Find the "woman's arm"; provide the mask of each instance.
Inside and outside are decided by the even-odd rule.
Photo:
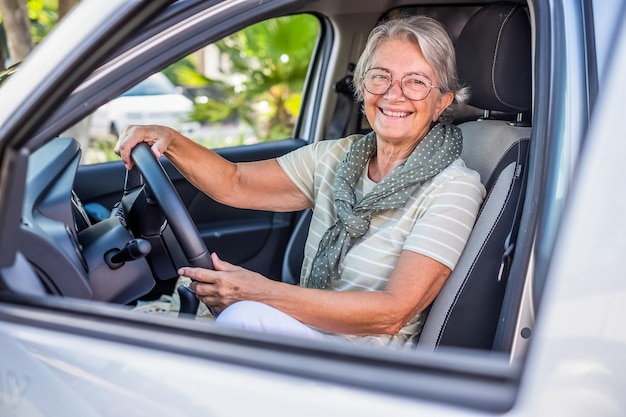
[[[269,280],[258,274],[220,260],[217,256],[213,254],[214,271],[197,268],[182,268],[179,273],[195,280],[192,287],[201,300],[218,312],[237,301],[248,300],[261,302],[279,309],[304,323],[330,332],[355,335],[397,334],[411,318],[430,305],[450,274],[450,269],[439,262],[415,252],[403,251],[393,272],[384,290],[376,292],[338,291],[311,289]]]
[[[115,149],[129,170],[133,164],[129,154],[133,147],[142,142],[148,143],[156,157],[165,155],[190,182],[200,190],[219,202],[233,207],[274,211],[295,211],[310,207],[310,202],[288,177],[275,159],[245,163],[232,163],[209,149],[189,139],[173,129],[163,126],[130,126],[122,131]]]

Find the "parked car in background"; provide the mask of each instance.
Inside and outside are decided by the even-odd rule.
[[[109,135],[118,136],[122,128],[128,125],[164,124],[172,127],[192,137],[198,134],[200,127],[200,123],[191,121],[190,118],[194,103],[162,73],[158,72],[145,79],[116,98],[106,103],[100,107],[91,115],[89,129],[90,137],[105,137]]]
[[[622,168],[626,147],[620,127],[626,83],[626,1],[622,0],[314,0],[83,0],[0,87],[0,416],[215,416],[248,415],[297,416],[626,416],[626,280],[622,261],[626,248],[625,199]],[[463,159],[478,172],[489,191],[462,258],[431,307],[418,344],[402,350],[310,341],[217,327],[210,321],[176,316],[176,268],[214,250],[224,259],[289,284],[297,284],[302,237],[306,234],[307,212],[279,213],[225,207],[196,190],[165,157],[157,160],[143,147],[135,153],[137,169],[127,172],[120,161],[80,164],[87,145],[64,133],[156,73],[210,45],[259,22],[299,15],[311,16],[320,24],[302,89],[292,96],[299,108],[292,135],[276,140],[216,150],[231,161],[251,161],[274,157],[315,142],[369,131],[350,92],[351,72],[371,29],[382,20],[420,12],[440,19],[455,40],[460,79],[472,89],[471,107],[455,119],[464,134]],[[271,43],[242,47],[239,58],[251,65],[250,79],[269,73],[252,58],[261,46],[287,68],[290,60],[281,46],[296,39],[278,34]],[[125,256],[138,239],[151,240],[150,250]],[[293,86],[282,84],[265,90],[279,98]],[[239,104],[268,108],[271,101]],[[157,123],[180,123],[157,116]]]

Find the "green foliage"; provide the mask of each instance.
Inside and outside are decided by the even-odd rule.
[[[81,161],[81,164],[93,164],[119,160],[119,156],[115,155],[114,149],[117,138],[112,136],[106,137],[94,137],[89,146],[83,148],[83,153]]]
[[[31,23],[31,33],[34,43],[37,44],[43,40],[52,30],[58,22],[58,0],[27,0],[28,16]],[[2,17],[0,14],[0,26],[2,22]],[[4,41],[1,38],[0,41]]]
[[[31,31],[33,38],[33,42],[36,44],[42,41],[54,27],[58,22],[58,1],[52,0],[28,0],[29,17],[31,21]]]
[[[214,93],[205,103],[197,103],[192,119],[208,123],[230,119],[242,120],[252,129],[259,140],[271,140],[290,136],[301,105],[301,94],[311,58],[320,27],[318,19],[310,15],[296,15],[269,20],[259,23],[234,34],[216,43],[221,54],[227,57],[228,67],[221,69],[224,75],[223,80],[195,79],[196,84],[210,88]],[[182,81],[185,70],[178,68],[178,79]]]
[[[197,65],[195,57],[192,55],[186,57],[174,64],[168,67],[162,71],[165,75],[177,85],[194,86],[200,86],[206,83],[206,77],[198,73],[196,69]]]
[[[19,64],[15,64],[7,68],[0,71],[0,84],[1,84],[13,74],[17,69]]]
[[[58,21],[58,0],[27,0],[28,17],[31,23],[31,35],[34,43],[37,44],[51,31]],[[5,32],[1,13],[0,16],[0,61],[3,61],[9,54],[7,36]],[[3,62],[0,62],[0,69],[4,68]]]

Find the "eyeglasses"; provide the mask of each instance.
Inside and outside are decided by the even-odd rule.
[[[433,88],[439,88],[432,85],[427,77],[414,73],[409,73],[404,75],[400,81],[401,90],[408,99],[414,101],[419,101],[425,99]],[[394,81],[390,72],[384,69],[378,68],[371,68],[364,73],[363,80],[363,85],[368,92],[375,95],[383,95],[387,93],[392,86]]]

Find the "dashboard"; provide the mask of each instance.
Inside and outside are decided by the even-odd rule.
[[[128,303],[147,293],[154,285],[153,275],[149,265],[145,259],[138,259],[131,262],[111,262],[111,257],[124,249],[134,238],[121,213],[92,224],[79,198],[73,191],[73,185],[81,154],[80,144],[73,138],[65,137],[54,139],[33,153],[29,158],[24,203],[18,241],[19,252],[33,268],[48,293],[62,296],[82,298],[122,304]]]

